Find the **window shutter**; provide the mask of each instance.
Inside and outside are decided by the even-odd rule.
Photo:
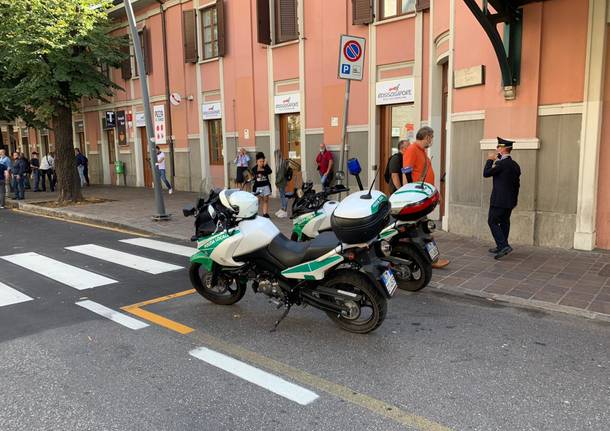
[[[297,0],[276,0],[276,26],[277,32],[276,34],[278,43],[298,39]]]
[[[262,44],[269,45],[271,44],[271,32],[270,23],[269,4],[269,0],[257,0],[257,18],[258,42]]]
[[[226,52],[225,15],[224,6],[224,0],[217,0],[216,4],[217,22],[217,27],[218,49],[218,56],[223,57]]]
[[[152,45],[151,41],[150,30],[146,27],[144,27],[141,35],[142,39],[142,49],[144,57],[145,69],[145,73],[148,75],[152,73]]]
[[[196,63],[198,60],[197,44],[196,21],[196,10],[185,10],[183,13],[183,35],[184,57],[184,63]]]
[[[416,11],[418,12],[426,10],[430,8],[430,0],[416,0]]]
[[[353,25],[366,24],[372,23],[374,19],[373,4],[373,0],[352,0]]]
[[[121,64],[121,73],[122,79],[126,80],[130,79],[132,75],[131,68],[131,59],[129,43],[129,39],[127,37],[126,44],[121,46],[121,51],[125,56]]]

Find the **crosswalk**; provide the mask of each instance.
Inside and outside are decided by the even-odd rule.
[[[81,291],[113,285],[121,282],[120,277],[113,278],[94,272],[92,263],[104,262],[139,272],[155,275],[182,270],[184,266],[142,256],[136,252],[132,253],[116,249],[105,245],[88,244],[64,247],[68,252],[63,251],[60,258],[52,257],[32,251],[8,255],[0,255],[0,261],[5,261],[17,266],[19,270],[37,274],[42,280],[47,279],[68,287]],[[118,241],[135,250],[153,250],[183,257],[188,257],[197,252],[194,248],[146,238],[129,238]],[[103,305],[89,300],[76,302],[78,306],[132,329],[141,329],[148,325],[136,319],[110,309]],[[19,286],[4,280],[0,284],[0,307],[18,306],[18,304],[36,300],[27,294],[29,285]],[[85,265],[76,266],[71,258],[72,253],[90,258]],[[82,262],[82,258],[75,261]]]

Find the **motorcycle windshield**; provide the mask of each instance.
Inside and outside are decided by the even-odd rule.
[[[209,178],[205,178],[201,181],[199,189],[199,200],[205,202],[207,202],[210,198],[212,196],[213,192],[218,190],[218,189],[214,187],[213,181]]]

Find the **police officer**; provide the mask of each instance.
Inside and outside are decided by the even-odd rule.
[[[490,152],[483,171],[484,178],[493,177],[493,189],[491,195],[488,222],[490,229],[496,243],[496,247],[489,250],[490,253],[495,254],[495,259],[499,259],[510,253],[512,249],[508,242],[511,211],[517,206],[521,171],[519,166],[510,156],[514,142],[497,137],[497,152]]]

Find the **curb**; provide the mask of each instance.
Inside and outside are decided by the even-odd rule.
[[[461,297],[473,297],[495,301],[523,308],[556,312],[597,321],[610,323],[610,315],[542,301],[526,299],[505,295],[485,292],[458,287],[452,287],[432,282],[427,290],[431,292],[440,292]],[[174,239],[184,241],[183,237],[176,235],[160,233],[143,229],[128,224],[99,219],[71,212],[48,208],[26,203],[7,200],[5,205],[7,208],[18,209],[28,213],[71,221],[80,222],[108,228],[130,231],[136,234],[144,235],[163,236]]]

